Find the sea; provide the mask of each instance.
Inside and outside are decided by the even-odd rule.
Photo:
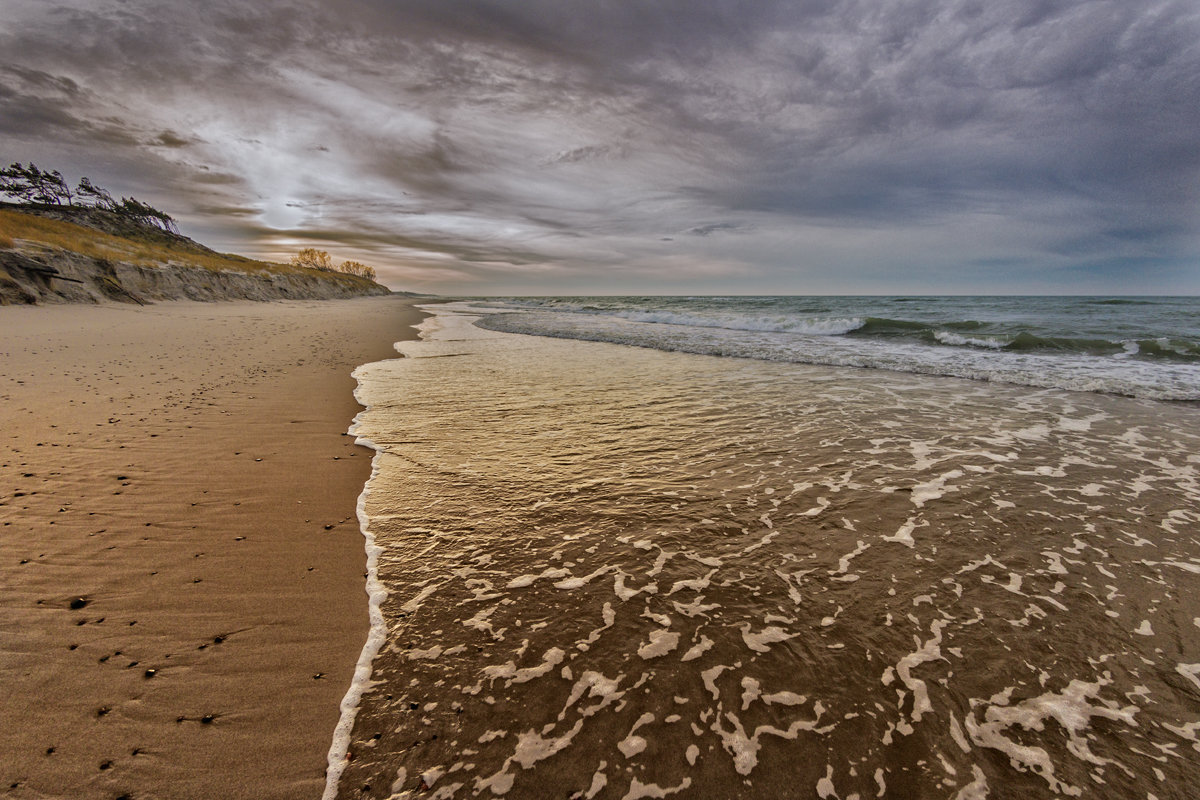
[[[376,453],[358,511],[366,542],[372,627],[331,748],[326,798],[878,798],[970,800],[1073,797],[1160,800],[1194,798],[1200,783],[1200,298],[727,297],[469,298],[427,306],[418,341],[398,343],[400,357],[356,369],[361,413],[350,430]]]

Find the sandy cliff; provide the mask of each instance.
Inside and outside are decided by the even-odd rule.
[[[357,276],[268,263],[216,253],[183,237],[155,230],[106,230],[95,220],[84,218],[70,220],[20,212],[9,207],[0,211],[0,304],[87,303],[113,301],[145,304],[158,300],[218,300],[329,299],[388,294],[389,288]]]

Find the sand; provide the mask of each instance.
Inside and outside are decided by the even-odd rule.
[[[410,326],[422,317],[406,298],[387,297],[325,302],[229,303],[164,303],[141,308],[112,305],[0,309],[0,686],[0,794],[16,798],[317,798],[322,792],[326,752],[368,625],[364,579],[365,557],[354,504],[369,473],[371,453],[344,434],[358,408],[350,372],[358,364],[396,356],[391,342],[416,335]]]

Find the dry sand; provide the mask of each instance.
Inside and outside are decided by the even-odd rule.
[[[353,367],[396,355],[390,342],[411,337],[420,315],[405,298],[386,297],[324,302],[234,303],[167,303],[141,308],[108,305],[0,309],[0,777],[0,796],[95,798],[318,798],[322,791],[325,756],[367,627],[363,543],[355,515],[356,499],[369,473],[371,453],[344,434],[355,413]]]

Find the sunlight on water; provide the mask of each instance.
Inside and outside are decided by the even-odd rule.
[[[720,358],[483,331],[453,306],[437,306],[420,343],[403,344],[406,358],[359,368],[363,412],[355,431],[380,448],[365,510],[379,545],[387,636],[360,708],[339,793],[344,797],[692,798],[775,797],[903,798],[1177,797],[1200,773],[1200,410],[1145,401],[874,371]]]

